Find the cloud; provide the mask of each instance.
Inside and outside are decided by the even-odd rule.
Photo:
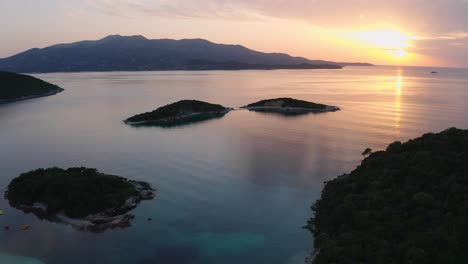
[[[448,48],[447,46],[463,47],[468,45],[468,32],[454,32],[449,34],[440,35],[418,36],[413,39],[413,43],[414,43],[413,47],[408,50],[411,52],[420,53],[424,53],[425,51],[432,50],[445,50]]]
[[[468,32],[455,32],[451,33],[443,35],[436,35],[428,36],[416,37],[416,39],[421,40],[457,40],[464,39],[468,38]]]
[[[423,0],[349,0],[345,1],[341,0],[239,0],[235,1],[229,0],[88,0],[96,7],[109,14],[126,16],[133,15],[162,16],[166,17],[209,18],[215,17],[228,18],[250,17],[254,19],[264,17],[295,19],[303,20],[317,26],[342,28],[355,27],[367,27],[377,25],[394,25],[413,30],[423,30],[431,32],[447,32],[462,31],[468,27],[468,0],[435,0],[431,1]]]
[[[466,53],[468,46],[468,32],[456,32],[451,34],[439,35],[435,35],[423,37],[419,37],[413,40],[413,45],[408,51],[412,53],[427,55],[443,60],[447,65],[460,66],[466,67],[466,61],[468,61],[468,53]]]
[[[274,27],[283,20],[295,20],[326,31],[367,31],[392,30],[410,35],[414,37],[411,41],[413,45],[407,51],[435,57],[448,58],[449,62],[467,64],[461,60],[468,61],[468,55],[460,55],[468,46],[468,0],[350,0],[86,0],[89,5],[103,13],[114,16],[121,16],[133,18],[146,17],[172,19],[185,19],[189,21],[194,19],[205,20],[215,23],[214,19],[226,19],[235,21],[254,20],[278,20],[270,25]]]
[[[248,7],[237,2],[202,0],[201,1],[177,0],[168,1],[166,0],[146,1],[142,0],[87,0],[88,4],[107,14],[127,17],[146,16],[170,18],[214,18],[237,19],[241,18],[246,19],[257,19],[261,18],[260,13]]]

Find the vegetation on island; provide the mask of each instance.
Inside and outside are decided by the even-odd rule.
[[[151,112],[136,115],[125,120],[126,124],[145,124],[166,126],[177,125],[221,117],[232,109],[230,109],[218,104],[213,104],[196,100],[183,100],[159,108]]]
[[[263,100],[241,107],[251,111],[268,113],[279,114],[287,116],[294,116],[312,113],[331,112],[340,110],[338,107],[325,105],[307,101],[290,98],[278,98],[274,99]]]
[[[271,99],[263,100],[244,106],[244,108],[259,107],[269,107],[288,108],[286,107],[294,108],[298,108],[313,109],[322,110],[326,109],[327,105],[310,102],[302,100],[299,100],[291,98],[277,98],[275,99]]]
[[[50,95],[63,91],[60,87],[46,82],[31,76],[8,72],[0,72],[0,103],[21,100]]]
[[[146,192],[152,190],[148,184],[140,182],[130,181],[122,177],[100,173],[96,169],[84,168],[82,167],[65,169],[57,168],[39,169],[22,174],[10,182],[5,193],[5,197],[13,207],[21,209],[32,209],[36,207],[40,208],[44,207],[46,215],[53,215],[63,212],[64,215],[71,218],[83,218],[90,215],[97,214],[105,212],[115,214],[124,213],[133,208],[126,205],[128,199],[133,199],[134,202],[149,198],[153,193],[143,193],[139,186],[143,185]]]
[[[306,227],[314,234],[315,253],[311,262],[315,264],[330,263],[380,263],[384,264],[399,263],[468,263],[468,176],[468,131],[452,128],[437,134],[428,134],[405,143],[397,142],[390,144],[385,151],[374,152],[349,174],[341,176],[326,183],[320,199],[312,207],[315,214]]]

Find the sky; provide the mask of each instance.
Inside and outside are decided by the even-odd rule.
[[[267,52],[282,52],[297,56],[341,62],[367,62],[384,65],[399,65],[468,67],[468,0],[262,0],[58,0],[0,0],[0,57],[7,57],[34,47],[42,48],[54,44],[99,39],[111,34],[130,35],[142,35],[150,39],[167,38],[177,39],[192,38],[203,38],[217,43],[240,44],[252,49]]]

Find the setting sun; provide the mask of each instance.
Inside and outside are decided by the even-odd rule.
[[[396,50],[391,50],[390,49],[389,54],[397,58],[403,58],[408,56],[410,54],[403,49],[398,49]]]
[[[349,34],[352,39],[366,46],[383,50],[392,57],[397,59],[406,57],[410,54],[405,50],[411,47],[411,41],[415,38],[407,34],[393,30],[376,30],[372,31],[354,31]]]
[[[365,43],[381,48],[397,49],[401,49],[406,48],[410,46],[410,41],[412,37],[406,34],[396,31],[384,30],[379,31],[359,31],[354,33],[357,39]]]

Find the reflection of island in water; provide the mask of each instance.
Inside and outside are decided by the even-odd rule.
[[[183,100],[159,108],[151,112],[148,112],[136,115],[124,120],[126,124],[137,127],[146,126],[155,126],[168,128],[173,127],[196,123],[213,119],[221,118],[230,111],[234,109],[228,108],[218,104],[213,104],[201,101],[193,100]]]
[[[263,186],[287,186],[295,188],[308,188],[312,185],[320,185],[336,164],[328,158],[333,155],[333,151],[326,146],[332,144],[329,137],[326,133],[319,135],[315,135],[312,133],[294,133],[293,131],[279,130],[273,126],[283,127],[282,122],[288,123],[287,120],[276,119],[270,129],[267,129],[273,133],[267,134],[263,133],[259,134],[249,131],[245,132],[240,135],[240,140],[245,149],[245,158],[249,165],[247,174],[248,178],[252,183]],[[296,125],[303,126],[304,122]]]
[[[96,169],[80,168],[71,168],[66,170],[59,168],[51,168],[47,169],[40,169],[25,173],[12,180],[5,193],[5,197],[12,207],[19,209],[26,213],[32,213],[42,220],[70,225],[78,230],[96,232],[102,232],[108,229],[130,227],[130,221],[134,216],[127,213],[133,209],[143,200],[149,200],[154,198],[154,191],[148,183],[128,180],[122,177],[100,173]]]

